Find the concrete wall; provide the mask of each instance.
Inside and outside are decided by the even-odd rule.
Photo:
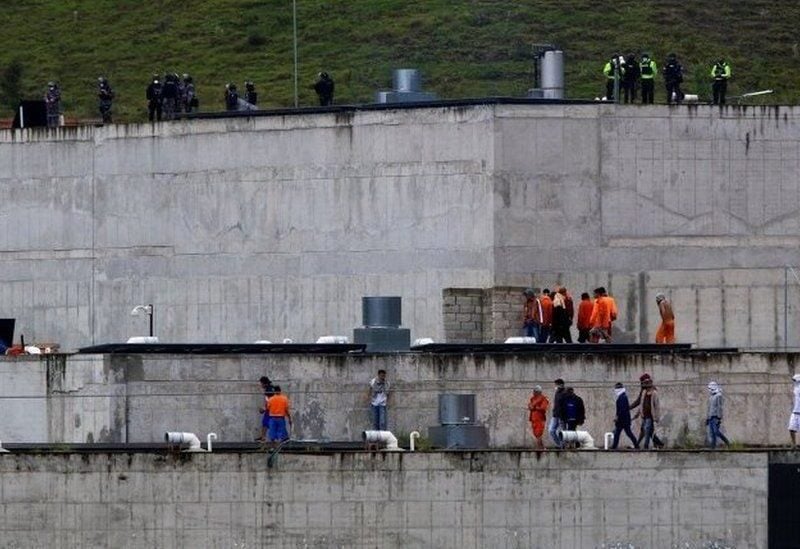
[[[360,297],[375,294],[403,296],[405,324],[415,337],[443,337],[442,289],[565,284],[576,294],[602,284],[612,289],[623,313],[618,324],[622,340],[651,340],[656,326],[655,292],[665,292],[675,301],[678,339],[706,346],[770,347],[800,344],[800,285],[793,282],[789,294],[789,339],[783,338],[784,265],[800,265],[800,108],[695,107],[583,105],[486,105],[214,120],[93,128],[0,132],[0,236],[0,302],[29,340],[58,341],[66,348],[119,340],[146,332],[146,320],[127,315],[134,304],[155,303],[157,334],[167,341],[252,341],[260,338],[310,340],[323,333],[348,333],[360,323]]]
[[[361,322],[361,296],[390,294],[403,296],[404,323],[420,334],[441,335],[441,288],[448,286],[483,286],[491,283],[492,209],[485,206],[491,200],[492,109],[478,108],[276,117],[0,133],[0,190],[6,198],[0,206],[0,293],[5,315],[18,317],[17,330],[32,340],[59,341],[65,349],[147,333],[147,320],[128,316],[134,304],[155,303],[157,333],[163,340],[216,342],[290,338],[308,341],[325,334],[350,334]]]
[[[654,295],[664,291],[673,301],[677,312],[677,339],[703,346],[769,347],[800,344],[798,314],[800,287],[790,278],[788,341],[784,341],[784,266],[800,264],[800,109],[793,107],[679,107],[565,106],[544,109],[497,107],[495,126],[495,283],[502,285],[551,287],[557,282],[565,284],[577,295],[602,284],[614,294],[622,312],[618,326],[622,340],[652,341],[659,320]]]
[[[798,355],[758,353],[703,355],[439,355],[409,353],[396,355],[352,356],[251,355],[217,356],[74,356],[65,362],[27,362],[24,367],[35,378],[49,380],[32,399],[0,400],[18,407],[0,426],[0,440],[15,442],[161,442],[165,431],[217,432],[223,442],[251,441],[259,432],[261,396],[256,380],[265,373],[284,388],[293,403],[296,438],[359,440],[361,431],[370,425],[366,386],[378,369],[386,369],[394,390],[389,410],[389,428],[399,434],[419,430],[425,435],[428,427],[438,424],[438,393],[476,393],[479,421],[488,428],[492,447],[529,447],[533,444],[526,407],[533,386],[540,383],[552,397],[552,380],[562,376],[584,398],[587,409],[586,428],[601,446],[604,434],[613,427],[614,410],[613,383],[623,381],[634,398],[640,374],[646,371],[655,376],[664,415],[657,431],[673,446],[695,446],[704,444],[708,380],[721,382],[726,398],[724,428],[733,441],[753,445],[783,445],[789,442],[786,427],[791,407],[791,375],[798,370]],[[0,380],[7,394],[25,394],[11,377]]]
[[[0,529],[5,547],[92,547],[169,548],[293,547],[545,548],[633,547],[638,548],[767,547],[767,454],[716,453],[603,454],[591,452],[537,455],[531,452],[492,452],[488,453],[280,455],[277,468],[267,469],[265,454],[156,455],[140,454],[6,455],[0,459],[3,519]]]

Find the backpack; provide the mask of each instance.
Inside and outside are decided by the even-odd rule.
[[[574,398],[570,398],[564,404],[566,420],[573,420],[573,421],[578,419],[577,408],[577,403]]]

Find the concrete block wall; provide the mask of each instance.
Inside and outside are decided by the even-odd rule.
[[[478,421],[488,428],[491,447],[532,447],[527,405],[534,385],[541,384],[551,399],[554,379],[563,377],[585,401],[587,413],[585,428],[601,446],[604,433],[614,428],[614,382],[625,382],[632,399],[637,395],[638,379],[643,372],[651,373],[658,385],[663,417],[657,431],[671,446],[690,447],[704,445],[708,381],[715,380],[722,384],[726,400],[724,429],[733,441],[750,445],[786,445],[789,440],[787,426],[792,400],[791,375],[800,370],[799,355],[760,353],[727,354],[625,355],[451,355],[408,353],[404,354],[349,356],[265,355],[191,356],[156,355],[89,357],[81,355],[67,361],[65,367],[44,361],[30,362],[25,366],[35,378],[52,380],[30,399],[0,397],[0,403],[15,411],[0,423],[0,440],[7,442],[161,442],[165,431],[192,431],[203,437],[212,430],[227,442],[251,441],[259,432],[262,397],[257,379],[264,374],[282,386],[292,402],[295,427],[294,438],[360,441],[361,431],[371,426],[367,394],[368,382],[379,369],[386,369],[393,389],[388,416],[389,429],[401,435],[418,429],[425,436],[428,427],[438,425],[438,395],[442,393],[474,393],[477,400]],[[0,379],[9,396],[24,388],[9,377]]]
[[[588,452],[539,454],[516,452],[382,454],[372,453],[314,455],[282,454],[271,470],[263,453],[161,454],[9,454],[0,459],[0,485],[2,492],[0,534],[7,547],[50,547],[56,549],[79,547],[159,548],[205,547],[334,548],[366,547],[407,548],[540,548],[635,547],[640,548],[767,547],[768,454],[764,453],[671,453],[645,454]]]
[[[465,288],[461,289],[445,288],[443,292],[442,299],[443,307],[444,337],[446,342],[480,343],[484,342],[486,315],[486,291],[479,289]]]

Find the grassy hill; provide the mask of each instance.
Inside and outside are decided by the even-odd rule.
[[[336,103],[370,102],[376,90],[389,88],[392,68],[415,67],[422,69],[426,89],[446,98],[525,94],[532,84],[532,43],[551,42],[562,46],[567,56],[567,95],[572,98],[594,98],[603,89],[602,66],[612,51],[650,51],[660,66],[668,51],[676,51],[689,72],[685,91],[709,95],[708,75],[713,58],[722,54],[732,61],[734,75],[729,94],[774,87],[777,93],[762,102],[795,103],[800,83],[800,54],[796,26],[800,19],[800,3],[795,0],[739,0],[688,2],[684,0],[621,0],[617,2],[498,0],[297,0],[301,106],[316,103],[311,86],[319,69],[330,71],[337,83]],[[96,117],[95,85],[98,74],[108,76],[117,93],[116,120],[141,120],[145,115],[144,89],[152,72],[189,72],[195,77],[203,110],[221,110],[224,82],[254,79],[265,107],[291,106],[293,99],[292,0],[21,0],[0,2],[4,47],[0,49],[0,69],[17,60],[23,69],[21,87],[25,97],[41,97],[48,79],[61,82],[67,116]],[[656,101],[663,100],[664,92],[658,79]],[[8,104],[2,106],[0,116],[11,116]]]

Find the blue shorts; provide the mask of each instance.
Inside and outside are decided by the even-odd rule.
[[[286,426],[286,417],[269,417],[269,439],[272,441],[283,441],[289,438]]]
[[[267,429],[269,426],[269,417],[267,413],[263,413],[261,419],[261,424],[263,428]]]

